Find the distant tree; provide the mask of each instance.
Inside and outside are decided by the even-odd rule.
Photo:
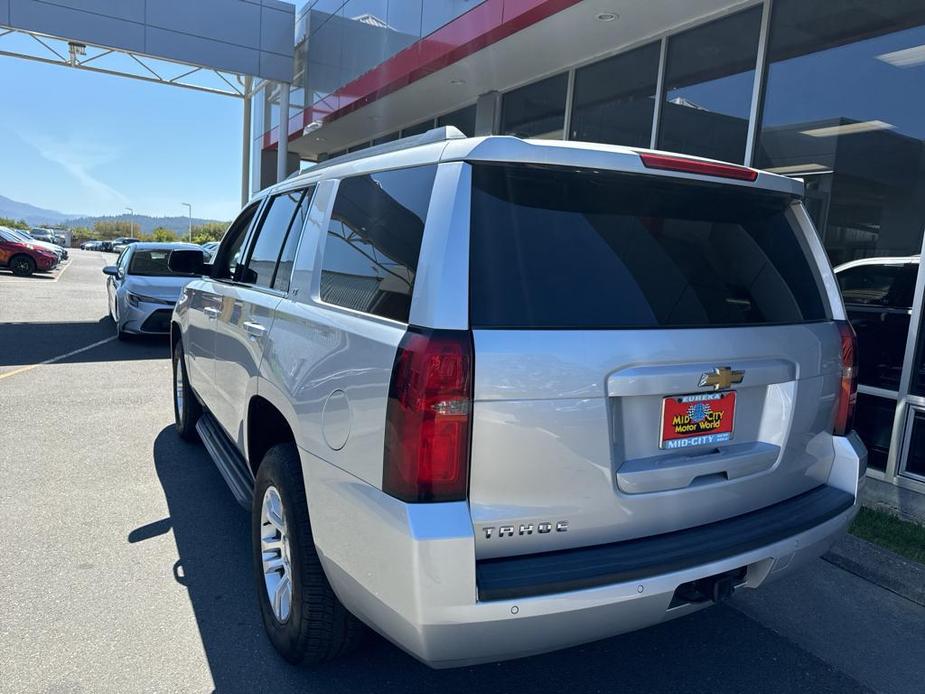
[[[153,230],[151,236],[152,240],[158,242],[174,242],[178,240],[177,234],[173,231],[164,227],[158,227]]]
[[[199,225],[192,226],[192,238],[194,243],[200,244],[212,241],[220,241],[230,223],[222,222],[209,222]]]
[[[93,232],[90,228],[83,226],[72,228],[72,237],[74,242],[79,243],[83,241],[94,239],[96,238]]]
[[[111,239],[122,236],[127,236],[131,235],[132,229],[132,225],[129,221],[123,220],[99,220],[94,223],[94,234],[101,239]],[[137,236],[138,226],[134,224],[134,230]]]
[[[15,220],[11,218],[0,217],[0,226],[3,226],[15,229],[25,230],[29,230],[31,228],[23,219]]]

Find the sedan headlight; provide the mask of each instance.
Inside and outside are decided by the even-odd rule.
[[[155,304],[170,306],[172,306],[176,303],[174,301],[153,297],[127,292],[127,300],[131,306],[137,308],[140,303]]]

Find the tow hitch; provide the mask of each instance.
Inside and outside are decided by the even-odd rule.
[[[696,604],[708,602],[718,603],[732,597],[736,587],[745,581],[746,567],[740,568],[719,574],[699,579],[679,585],[675,592],[669,607],[675,607],[685,604]]]

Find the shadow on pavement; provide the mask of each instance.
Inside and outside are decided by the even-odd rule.
[[[344,659],[314,668],[290,666],[277,655],[263,634],[252,575],[247,513],[238,506],[203,447],[182,442],[171,425],[160,432],[153,445],[154,462],[169,508],[170,517],[133,530],[128,541],[137,542],[172,529],[180,558],[173,567],[175,579],[187,588],[217,692],[389,692],[393,691],[486,692],[528,692],[532,694],[563,694],[567,692],[765,692],[800,691],[848,693],[866,690],[856,682],[731,608],[720,606],[639,632],[554,653],[515,661],[452,670],[432,671],[379,637],[370,636],[364,649]]]
[[[32,365],[86,347],[96,342],[115,336],[115,328],[111,319],[107,316],[98,321],[78,322],[10,322],[0,323],[0,367]],[[60,363],[79,363],[169,358],[168,340],[166,336],[138,336],[126,342],[113,341],[63,359]]]

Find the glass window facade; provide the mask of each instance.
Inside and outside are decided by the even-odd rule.
[[[766,76],[760,133],[756,144],[755,165],[782,173],[803,176],[807,183],[807,204],[834,266],[861,258],[907,256],[920,253],[925,225],[925,70],[925,4],[915,0],[881,0],[861,5],[851,0],[775,0],[769,29]],[[847,269],[838,272],[850,319],[858,336],[859,380],[862,391],[857,407],[857,428],[870,451],[870,467],[885,471],[890,449],[898,445],[893,430],[897,401],[909,401],[901,391],[904,370],[911,370],[910,393],[916,395],[922,367],[919,356],[912,365],[903,363],[912,317],[911,307],[917,280],[918,264],[889,262]],[[911,473],[914,463],[911,457],[904,468]]]
[[[475,132],[476,116],[476,105],[472,105],[444,115],[437,118],[437,127],[452,126],[457,128],[467,136],[474,136]]]
[[[922,0],[774,0],[753,6],[575,69],[570,102],[568,71],[513,90],[502,96],[499,133],[528,137],[562,138],[637,146],[649,145],[654,120],[658,148],[748,164],[805,180],[805,202],[834,267],[859,259],[892,258],[862,270],[845,268],[837,273],[848,313],[859,337],[860,385],[856,427],[871,451],[870,468],[921,476],[922,458],[909,459],[909,441],[925,441],[925,335],[914,300],[925,288],[914,263],[896,259],[921,253],[925,215],[925,8]],[[299,45],[315,69],[299,71],[313,81],[311,96],[323,98],[345,82],[480,3],[476,0],[366,0],[315,0],[302,15],[302,35],[317,38]],[[423,132],[435,125],[454,125],[468,135],[475,134],[476,106],[406,126],[402,136]],[[913,328],[918,336],[911,365],[904,358]],[[271,103],[266,113],[254,113],[267,130],[274,126]],[[893,430],[897,407],[910,414]],[[888,466],[891,454],[904,456]],[[354,143],[351,152],[368,143]]]
[[[568,73],[563,73],[504,94],[502,101],[501,134],[527,138],[552,139],[562,139],[564,126],[568,81]]]
[[[649,147],[656,95],[660,50],[659,41],[642,47],[578,69],[575,74],[572,114],[569,139],[632,146]]]
[[[663,101],[658,146],[662,149],[739,163],[744,161],[761,21],[762,8],[758,6],[693,29],[669,38],[665,77],[665,96]]]
[[[329,101],[328,106],[337,108],[336,100],[328,98],[341,87],[477,6],[485,0],[316,0],[306,4],[299,17],[297,29],[296,64],[301,80],[296,87],[304,90],[306,105]]]

